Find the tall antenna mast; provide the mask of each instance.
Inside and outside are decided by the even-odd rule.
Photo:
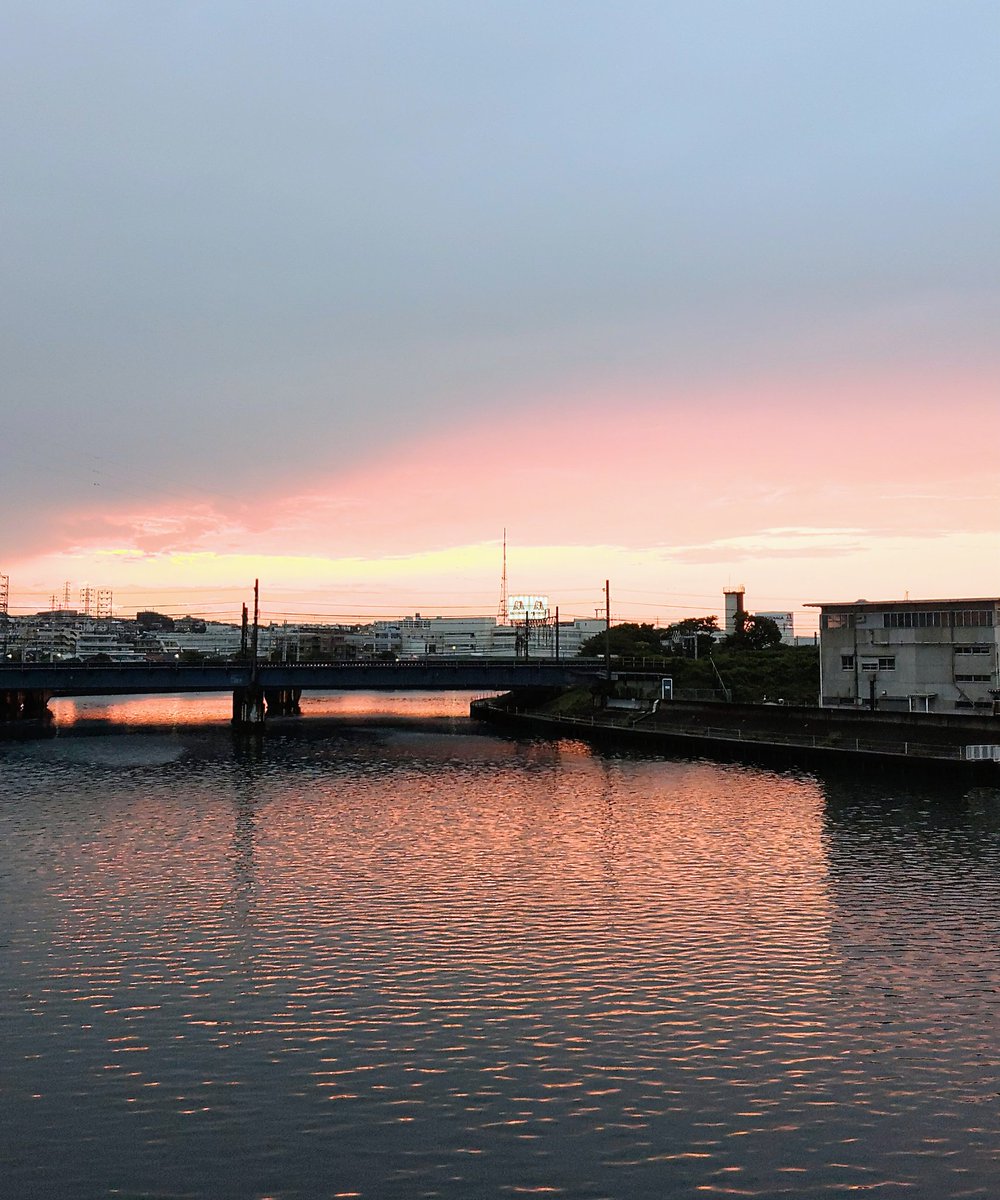
[[[504,527],[503,532],[503,547],[502,570],[500,598],[497,615],[497,623],[501,625],[505,624],[508,619],[507,562],[506,549],[506,530]]]
[[[8,621],[9,611],[8,607],[9,597],[9,577],[5,574],[0,574],[0,654],[6,657],[8,638]]]

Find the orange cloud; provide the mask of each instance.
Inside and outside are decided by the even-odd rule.
[[[374,605],[385,596],[427,604],[495,606],[501,527],[511,532],[512,564],[526,571],[519,587],[582,594],[612,573],[626,587],[654,598],[688,592],[711,599],[734,571],[785,607],[818,594],[892,594],[905,588],[936,594],[992,590],[985,566],[996,549],[999,486],[994,460],[1000,417],[986,379],[919,379],[897,376],[804,383],[762,381],[740,390],[667,397],[651,387],[546,398],[548,407],[493,409],[454,429],[423,429],[415,417],[411,440],[376,461],[289,489],[265,487],[251,504],[227,499],[158,502],[153,495],[142,509],[99,507],[69,515],[65,543],[19,566],[47,588],[73,573],[121,587],[234,586],[259,574],[289,592],[353,596]]]

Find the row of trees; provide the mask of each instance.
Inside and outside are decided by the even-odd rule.
[[[729,650],[763,650],[781,645],[781,631],[772,619],[759,615],[744,613],[739,614],[733,635],[723,636],[716,615],[688,618],[661,629],[650,624],[628,623],[612,626],[610,633],[610,653],[622,657],[652,657],[679,654],[701,658],[717,646]],[[607,634],[600,633],[584,641],[579,652],[584,656],[601,656],[605,651]]]

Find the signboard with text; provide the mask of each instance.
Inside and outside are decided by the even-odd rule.
[[[526,619],[530,621],[546,621],[549,617],[549,596],[537,595],[514,595],[508,598],[507,617],[509,624],[523,623]]]

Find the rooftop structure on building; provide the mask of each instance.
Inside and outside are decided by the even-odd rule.
[[[736,633],[738,619],[744,612],[745,588],[741,585],[737,587],[728,587],[724,589],[724,630],[726,635],[731,637]]]

